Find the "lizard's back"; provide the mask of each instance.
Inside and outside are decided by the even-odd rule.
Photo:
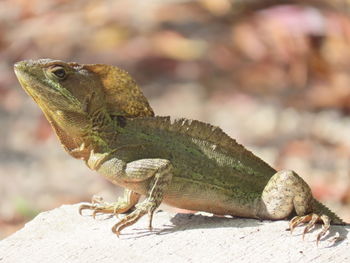
[[[146,117],[142,118],[127,119],[125,123],[124,132],[118,135],[118,145],[133,145],[140,150],[121,151],[120,157],[127,162],[145,158],[160,158],[170,160],[175,169],[171,185],[164,201],[174,206],[183,208],[213,212],[219,214],[231,214],[245,216],[252,211],[251,207],[255,206],[254,202],[259,198],[268,181],[276,171],[266,163],[238,143],[219,128],[196,120],[178,119],[173,121],[168,117]]]

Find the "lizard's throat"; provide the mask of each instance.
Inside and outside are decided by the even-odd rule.
[[[84,143],[83,136],[76,135],[63,127],[53,118],[48,114],[44,110],[44,112],[56,135],[60,141],[65,150],[73,157],[79,159],[84,159],[88,157],[88,150],[86,146],[86,143]]]
[[[92,150],[96,153],[100,153],[109,152],[112,145],[116,140],[117,134],[116,124],[105,112],[97,114],[97,112],[93,115],[86,115],[83,113],[61,113],[48,111],[41,107],[54,130],[58,138],[66,151],[73,157],[79,159],[88,160],[89,157]]]
[[[54,112],[49,109],[47,109],[44,105],[40,105],[41,108],[45,116],[51,125],[56,135],[60,141],[65,150],[73,157],[79,159],[84,159],[88,158],[89,154],[89,146],[88,148],[89,143],[84,140],[84,133],[79,131],[78,129],[75,129],[67,122],[61,117],[59,112],[55,111]]]

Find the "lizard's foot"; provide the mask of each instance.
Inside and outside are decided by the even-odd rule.
[[[90,204],[84,204],[79,207],[79,214],[82,215],[82,210],[88,210],[86,209],[94,211],[92,213],[93,218],[95,218],[97,214],[110,214],[115,215],[127,212],[128,211],[133,208],[138,201],[140,197],[140,195],[130,190],[125,190],[124,195],[121,199],[120,197],[117,202],[110,203],[106,202],[103,202],[103,198],[94,196]]]
[[[320,215],[312,213],[304,216],[296,216],[289,222],[289,226],[291,233],[292,233],[295,228],[301,224],[305,223],[309,222],[308,223],[304,229],[303,234],[303,240],[305,235],[305,234],[309,232],[315,225],[318,221],[319,221],[323,222],[322,229],[318,234],[317,236],[316,243],[318,244],[320,240],[326,233],[330,227],[330,220],[328,216],[324,215]]]
[[[100,201],[98,202],[93,201],[89,204],[84,204],[79,207],[79,214],[82,215],[82,211],[85,210],[92,210],[92,215],[95,220],[96,215],[100,213],[103,214],[118,214],[123,212],[123,209],[121,209],[121,205],[119,202],[113,203],[109,203]]]
[[[158,205],[157,203],[149,199],[145,199],[141,204],[136,205],[136,210],[127,215],[123,218],[116,224],[112,227],[112,232],[116,234],[119,237],[121,230],[127,227],[128,226],[132,225],[138,221],[141,217],[147,213],[149,214],[149,229],[152,230],[152,222],[153,214]]]

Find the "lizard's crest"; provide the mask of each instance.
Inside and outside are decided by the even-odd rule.
[[[108,110],[111,115],[130,117],[154,116],[154,113],[147,100],[144,96],[142,92],[128,73],[116,67],[102,64],[92,64],[88,65],[84,65],[83,68],[98,75],[103,85],[102,84],[103,91],[106,97],[106,105]]]
[[[204,152],[206,152],[210,155],[219,152],[225,153],[229,156],[235,156],[235,160],[238,162],[233,166],[240,167],[245,170],[245,174],[253,174],[255,171],[250,167],[258,167],[254,170],[260,171],[260,176],[266,176],[267,180],[276,171],[266,163],[249,151],[242,145],[238,143],[234,139],[229,136],[220,128],[200,121],[181,118],[179,119],[172,119],[168,117],[157,116],[152,118],[148,117],[131,119],[127,121],[128,129],[147,133],[151,130],[153,134],[162,131],[167,131],[176,136],[188,138]]]

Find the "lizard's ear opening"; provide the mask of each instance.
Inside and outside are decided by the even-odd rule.
[[[153,116],[155,115],[147,100],[144,96],[142,92],[136,84],[136,83],[128,73],[114,66],[99,64],[91,64],[89,65],[84,65],[84,68],[98,75],[98,76],[101,81],[103,86],[102,88],[105,95],[106,103],[108,112],[112,115],[130,117]]]

